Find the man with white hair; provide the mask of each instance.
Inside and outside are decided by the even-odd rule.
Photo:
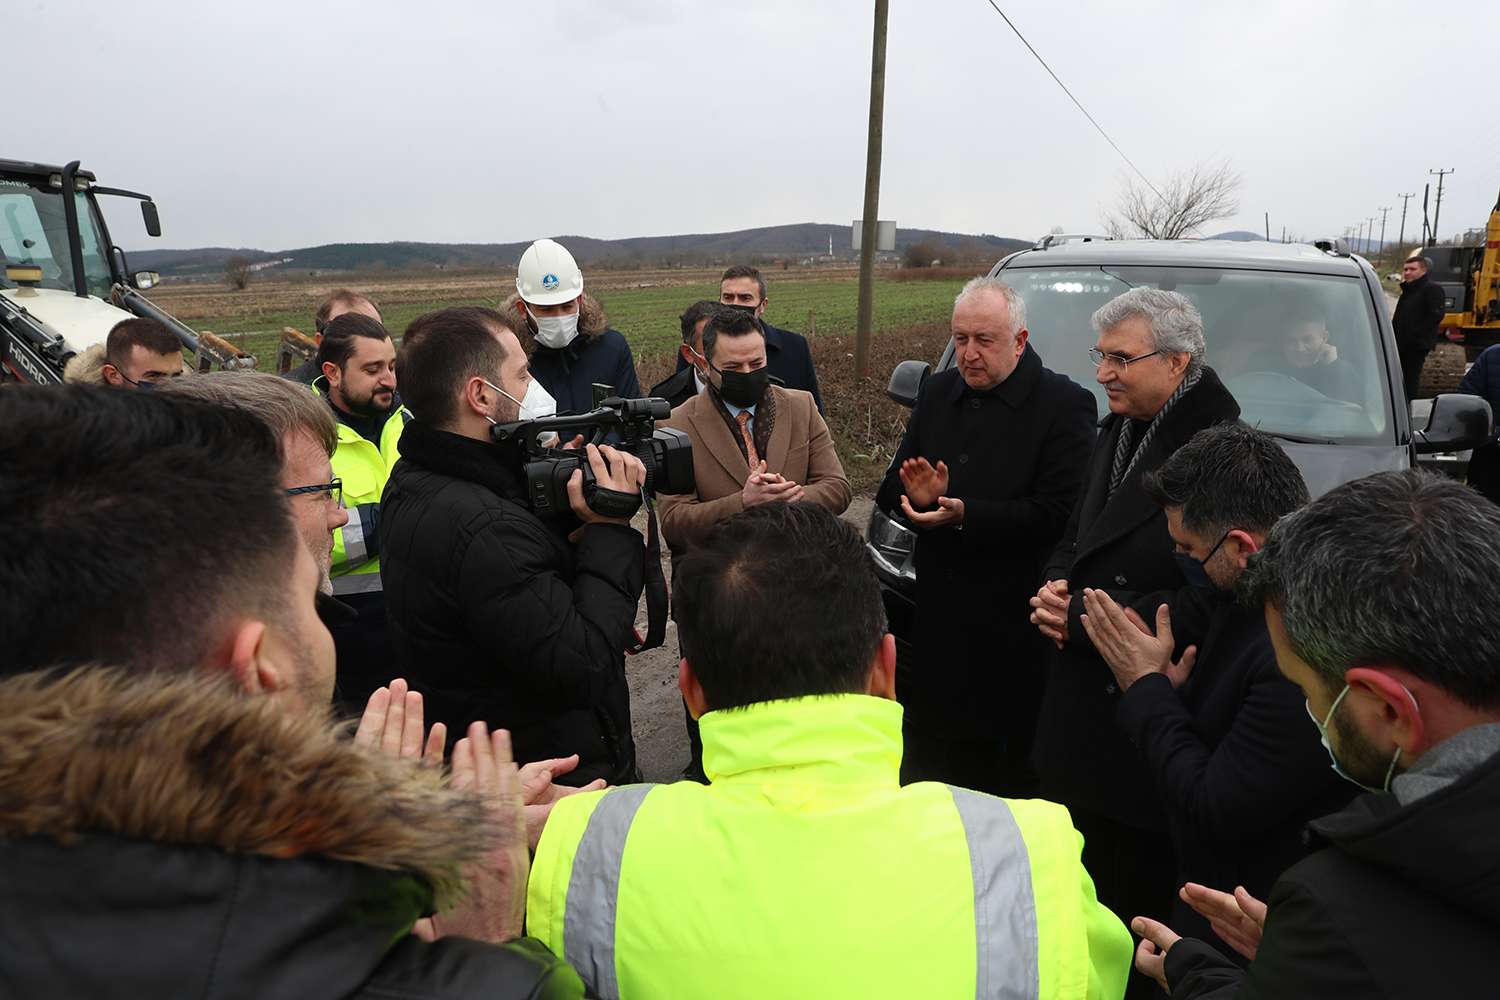
[[[1027,621],[1027,599],[1034,593],[1040,571],[1065,529],[1095,436],[1096,408],[1092,394],[1066,377],[1048,370],[1029,343],[1024,300],[1014,288],[995,277],[970,280],[955,300],[951,326],[956,352],[956,367],[930,376],[922,385],[901,444],[888,469],[876,502],[893,515],[903,511],[917,530],[915,557],[918,569],[914,637],[916,660],[913,680],[899,692],[907,713],[903,733],[907,748],[903,780],[941,780],[996,795],[1032,798],[1037,786],[1029,761],[1049,645]],[[986,628],[973,628],[975,607],[986,608]]]
[[[1195,600],[1174,551],[1164,511],[1143,489],[1141,479],[1204,428],[1239,417],[1239,405],[1205,361],[1202,316],[1186,297],[1170,290],[1135,288],[1103,305],[1091,318],[1099,339],[1090,353],[1111,412],[1102,423],[1071,520],[1041,579],[1046,581],[1034,598],[1032,620],[1061,650],[1048,680],[1038,724],[1036,758],[1043,796],[1067,805],[1086,841],[1084,859],[1098,886],[1100,900],[1126,919],[1169,912],[1173,900],[1175,865],[1164,813],[1156,803],[1140,758],[1115,722],[1122,689],[1092,644],[1080,619],[1085,588],[1105,591],[1117,602],[1153,619],[1159,605],[1170,604],[1175,636],[1185,643],[1199,636],[1209,617],[1207,603]]]

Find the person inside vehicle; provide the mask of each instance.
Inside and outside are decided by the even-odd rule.
[[[1242,372],[1271,372],[1292,377],[1330,398],[1362,405],[1364,394],[1363,381],[1357,368],[1349,361],[1339,358],[1337,347],[1330,342],[1326,319],[1322,310],[1311,307],[1299,307],[1293,309],[1285,318],[1276,346],[1264,348],[1253,355],[1242,368]]]

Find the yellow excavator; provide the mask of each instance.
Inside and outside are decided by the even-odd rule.
[[[1473,362],[1484,348],[1500,342],[1500,198],[1489,218],[1484,241],[1460,246],[1431,246],[1416,251],[1431,261],[1429,275],[1444,291],[1448,308],[1440,326],[1450,342],[1462,343],[1469,362]]]

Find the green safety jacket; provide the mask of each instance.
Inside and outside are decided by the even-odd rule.
[[[1124,925],[1099,902],[1080,860],[1081,841],[1064,807],[1040,800],[1007,800],[931,782],[899,786],[902,708],[893,702],[861,694],[764,703],[702,716],[703,761],[711,784],[632,785],[568,797],[555,804],[538,848],[529,882],[528,931],[562,954],[603,1000],[669,997],[762,998],[1120,998],[1131,966],[1132,941]]]
[[[379,569],[379,502],[393,466],[400,456],[398,444],[406,423],[413,418],[404,407],[398,407],[381,428],[379,448],[343,422],[337,421],[338,445],[331,460],[335,477],[343,481],[343,501],[349,513],[349,523],[334,532],[331,575],[335,595],[382,590]]]

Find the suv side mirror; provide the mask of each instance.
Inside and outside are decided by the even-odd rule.
[[[913,360],[909,360],[900,363],[893,372],[887,388],[887,396],[895,402],[909,408],[914,406],[921,384],[931,373],[932,367],[929,363]]]
[[[1453,393],[1438,395],[1434,400],[1426,428],[1413,432],[1415,452],[1424,453],[1456,451],[1475,448],[1492,440],[1494,428],[1493,412],[1488,401],[1478,396]]]
[[[143,221],[148,234],[153,237],[161,237],[161,228],[157,208],[152,200],[147,199],[141,202]]]
[[[158,271],[136,271],[131,277],[131,282],[134,288],[141,290],[151,289],[160,282]]]

